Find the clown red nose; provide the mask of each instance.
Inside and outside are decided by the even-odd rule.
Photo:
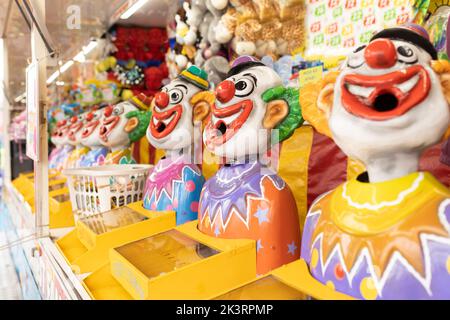
[[[364,56],[367,63],[371,68],[378,69],[383,69],[392,67],[397,61],[397,54],[395,46],[391,40],[382,38],[384,39],[377,39],[370,43],[365,50]]]

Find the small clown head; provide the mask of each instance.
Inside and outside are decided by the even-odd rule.
[[[80,146],[83,129],[85,122],[85,114],[81,114],[77,116],[73,116],[70,120],[70,122],[68,134],[68,143],[73,146],[78,146],[79,144]]]
[[[185,70],[174,80],[167,85],[163,87],[161,91],[157,93],[153,102],[151,121],[147,131],[147,138],[154,147],[166,150],[178,150],[186,148],[192,145],[194,136],[194,124],[201,124],[202,120],[206,118],[209,113],[210,107],[213,101],[213,96],[207,92],[209,85],[206,72],[195,66],[191,66]]]
[[[319,96],[319,100],[327,101],[322,97],[334,95],[328,123],[334,139],[347,155],[360,160],[367,165],[375,159],[387,154],[404,153],[419,153],[425,148],[439,141],[449,124],[450,115],[448,104],[442,90],[439,77],[432,69],[431,62],[437,58],[436,51],[428,39],[427,32],[420,27],[412,26],[386,29],[374,35],[369,44],[358,48],[349,56],[336,80],[336,84],[324,89]]]
[[[235,60],[225,80],[218,85],[215,91],[216,101],[212,107],[211,118],[204,131],[204,140],[208,149],[217,156],[232,160],[239,160],[254,155],[261,155],[269,149],[272,144],[279,142],[289,137],[297,127],[301,125],[303,121],[298,100],[298,90],[283,88],[281,79],[274,70],[250,56],[241,56]],[[274,132],[278,133],[278,137],[274,138]]]
[[[142,93],[132,97],[128,100],[120,103],[114,106],[109,106],[103,109],[100,125],[98,130],[101,144],[106,147],[113,149],[125,148],[145,135],[145,131],[149,123],[150,117],[150,112],[148,111],[150,104],[150,99]]]
[[[102,121],[103,110],[99,109],[98,110],[94,110],[86,114],[85,121],[86,119],[81,135],[81,144],[87,147],[92,148],[97,148],[102,146],[98,129],[100,125],[101,119]]]
[[[52,143],[56,146],[61,146],[67,143],[69,128],[70,124],[66,119],[65,120],[61,120],[57,122],[55,129],[51,135],[51,139]]]
[[[100,122],[99,133],[101,144],[106,147],[114,149],[124,147],[128,147],[131,142],[126,128],[128,123],[127,113],[139,110],[131,101],[125,101],[115,105],[111,105],[104,108],[102,118]]]

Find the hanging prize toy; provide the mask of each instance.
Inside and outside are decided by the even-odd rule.
[[[297,259],[300,255],[300,229],[296,204],[290,189],[282,179],[268,167],[261,163],[260,157],[274,145],[288,138],[303,122],[298,97],[298,90],[282,87],[282,80],[273,70],[251,56],[242,56],[235,60],[225,80],[216,87],[216,102],[213,106],[211,119],[204,132],[204,140],[207,147],[213,154],[226,159],[227,163],[211,179],[206,182],[202,192],[199,211],[199,230],[213,237],[236,239],[252,239],[256,241],[256,252],[257,274],[264,274],[272,269]]]
[[[306,220],[302,241],[302,258],[306,260],[313,277],[328,287],[356,298],[369,299],[450,299],[450,257],[450,192],[429,173],[419,171],[419,158],[423,150],[439,142],[448,128],[450,119],[448,98],[450,88],[445,81],[450,71],[450,66],[447,61],[437,60],[437,53],[422,27],[410,26],[386,29],[374,35],[368,45],[356,49],[348,58],[334,85],[325,87],[320,93],[321,106],[328,118],[328,125],[335,142],[349,157],[360,160],[366,167],[367,171],[319,198],[312,206]]]
[[[431,17],[426,21],[425,28],[429,34],[431,42],[437,50],[439,59],[449,59],[450,48],[450,44],[448,40],[450,36],[450,29],[448,24],[450,15],[450,6],[444,5],[439,7],[432,13]]]
[[[144,205],[146,209],[159,211],[170,210],[176,211],[176,223],[180,224],[196,219],[198,214],[198,207],[200,194],[204,181],[201,171],[194,161],[194,138],[196,134],[200,139],[197,143],[201,150],[201,124],[209,113],[210,107],[214,100],[214,95],[207,91],[209,87],[207,73],[195,66],[192,66],[182,72],[178,77],[163,88],[155,97],[150,125],[147,131],[147,138],[154,147],[165,150],[166,156],[157,163],[151,170],[147,179],[144,195]]]
[[[75,148],[71,153],[67,160],[66,165],[65,163],[65,168],[69,169],[78,168],[81,157],[88,153],[89,149],[81,144],[81,139],[83,131],[83,127],[85,123],[86,114],[82,114],[77,116],[73,116],[71,119],[71,123],[69,127],[68,138],[68,143]]]
[[[110,149],[110,153],[107,154],[104,164],[132,164],[136,163],[131,154],[130,143],[137,141],[145,135],[146,129],[149,123],[150,115],[149,111],[145,110],[139,110],[145,103],[146,107],[150,104],[144,95],[141,94],[127,101],[122,102],[114,106],[109,106],[103,109],[103,114],[99,129],[100,140],[102,145]]]
[[[103,165],[103,164],[108,153],[108,148],[103,146],[101,143],[99,130],[100,122],[103,120],[101,119],[104,110],[94,110],[96,111],[89,112],[86,116],[86,122],[84,126],[83,130],[81,134],[81,144],[91,150],[86,154],[81,157],[79,164],[80,167],[89,167]]]

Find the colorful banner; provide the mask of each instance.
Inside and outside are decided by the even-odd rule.
[[[412,21],[417,11],[414,6],[416,0],[307,0],[306,29],[308,35],[306,49],[306,55],[321,54],[327,53],[334,56],[337,55],[347,54],[354,48],[364,44],[368,43],[373,33],[381,29],[403,24]]]

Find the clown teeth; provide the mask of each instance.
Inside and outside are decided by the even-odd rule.
[[[175,113],[173,113],[172,116],[169,117],[169,118],[162,120],[161,120],[166,126],[170,124],[170,122],[174,119],[175,115]]]
[[[159,120],[158,120],[154,117],[152,117],[153,124],[156,126],[159,122]]]
[[[412,90],[418,82],[420,78],[419,75],[415,75],[415,76],[406,81],[401,84],[396,86],[399,89],[404,93],[406,93]]]
[[[364,87],[356,85],[348,84],[347,87],[350,93],[354,94],[352,95],[360,96],[364,98],[368,98],[374,90],[376,88],[372,87]]]
[[[239,117],[242,112],[243,111],[240,111],[235,114],[231,115],[232,116],[222,118],[218,118],[213,115],[212,118],[212,122],[215,127],[216,125],[219,121],[223,121],[227,126],[229,125]]]

